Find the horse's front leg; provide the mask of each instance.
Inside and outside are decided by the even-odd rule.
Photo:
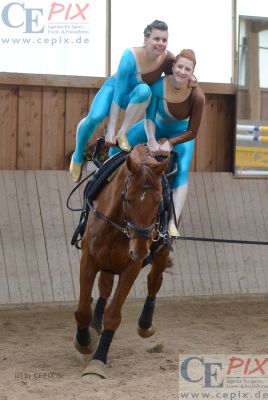
[[[91,304],[91,295],[97,271],[96,269],[94,260],[91,257],[87,248],[83,248],[82,253],[80,265],[80,292],[79,303],[77,308],[75,312],[75,317],[77,324],[77,328],[76,333],[74,339],[74,346],[80,353],[85,354],[89,354],[93,352],[95,348],[97,341],[97,334],[93,329],[89,329],[90,322],[92,317]]]
[[[156,296],[161,287],[163,279],[163,273],[168,264],[169,251],[167,246],[163,246],[157,253],[155,256],[150,273],[148,274],[147,281],[147,286],[148,294],[146,299],[144,305],[143,309],[138,321],[138,326],[137,330],[139,335],[144,338],[147,338],[151,336],[156,332],[156,328],[153,324],[153,318],[155,307],[155,302]]]
[[[91,322],[91,327],[93,327],[99,335],[101,335],[100,334],[102,330],[102,323],[104,312],[107,302],[107,301],[111,294],[113,286],[114,280],[114,274],[108,272],[102,271],[101,270],[98,281],[99,297],[95,306],[93,316]]]
[[[102,378],[107,378],[106,367],[108,352],[115,332],[118,328],[121,322],[121,313],[122,307],[130,291],[132,286],[140,271],[141,267],[141,262],[137,263],[130,262],[124,271],[120,274],[118,283],[113,297],[109,305],[105,308],[103,322],[104,328],[101,334],[100,340],[91,361],[82,376],[94,374]]]

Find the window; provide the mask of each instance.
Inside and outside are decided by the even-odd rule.
[[[169,27],[169,49],[176,54],[183,48],[191,48],[195,50],[197,59],[196,74],[198,81],[231,83],[232,79],[233,59],[232,12],[235,4],[238,15],[268,16],[267,0],[188,0],[187,4],[181,0],[137,0],[133,1],[115,0],[0,0],[0,42],[1,48],[0,71],[26,73],[89,76],[107,76],[107,65],[111,65],[111,74],[116,71],[121,56],[126,47],[143,45],[143,31],[146,25],[156,19],[166,21]],[[108,28],[107,13],[109,6],[111,7],[111,34]],[[265,58],[268,50],[263,49],[260,57]],[[107,53],[107,46],[111,40],[111,49]],[[111,52],[111,61],[105,58]],[[266,79],[265,74],[261,72],[262,79]]]
[[[125,48],[133,46],[139,46],[143,44],[143,33],[145,26],[156,19],[165,21],[169,27],[169,44],[168,48],[176,55],[182,48],[192,48],[196,54],[197,62],[195,73],[199,81],[206,82],[222,82],[230,83],[232,78],[232,0],[188,0],[187,2],[180,0],[153,0],[149,1],[139,0],[132,1],[112,0],[111,30],[111,52],[112,56],[111,71],[112,73],[116,71],[121,55]]]

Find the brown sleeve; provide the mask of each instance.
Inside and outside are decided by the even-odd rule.
[[[193,139],[196,137],[202,120],[203,111],[204,111],[205,100],[205,96],[203,92],[199,86],[197,86],[193,91],[193,102],[191,112],[190,111],[189,129],[185,132],[179,136],[171,139],[169,139],[169,141],[173,146],[176,144],[183,143]]]
[[[175,58],[175,57],[172,53],[168,51],[167,56],[165,61],[164,74],[167,75],[172,75],[173,71],[172,72],[172,68]]]

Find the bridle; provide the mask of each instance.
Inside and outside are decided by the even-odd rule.
[[[132,240],[136,238],[143,238],[155,241],[159,240],[159,226],[160,222],[159,209],[155,218],[152,224],[147,227],[142,227],[130,221],[127,210],[127,196],[128,188],[132,178],[129,174],[125,183],[124,188],[121,194],[122,205],[124,216],[124,226],[119,225],[107,217],[102,213],[96,210],[92,203],[87,203],[89,208],[92,210],[94,216],[99,219],[119,230],[128,237],[129,240]],[[152,185],[144,184],[142,189],[152,189]],[[130,231],[134,231],[133,235]],[[155,231],[156,235],[153,234]]]

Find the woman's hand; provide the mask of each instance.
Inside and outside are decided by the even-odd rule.
[[[172,149],[172,147],[169,141],[165,138],[161,140],[161,143],[159,149],[160,150],[162,155],[166,155],[170,154],[170,152]]]
[[[153,156],[154,155],[159,155],[159,151],[160,145],[156,140],[157,139],[153,138],[148,141],[147,145],[149,149]]]

